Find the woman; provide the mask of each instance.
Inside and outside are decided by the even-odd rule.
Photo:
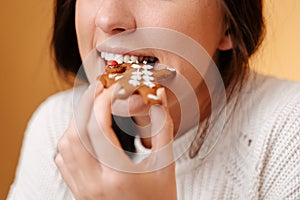
[[[26,133],[16,178],[9,195],[9,199],[98,199],[300,199],[300,158],[299,139],[300,103],[299,84],[258,75],[248,69],[248,60],[260,45],[264,31],[261,1],[202,0],[170,1],[121,1],[113,0],[91,1],[79,0],[75,1],[57,0],[53,44],[58,66],[68,72],[76,74],[83,61],[86,81],[91,84],[81,98],[74,115],[72,105],[73,91],[65,91],[51,97],[38,109],[30,123]],[[183,120],[187,110],[180,111],[181,99],[174,97],[167,87],[159,91],[158,96],[162,101],[162,105],[151,106],[142,104],[140,97],[132,96],[129,101],[117,102],[113,98],[116,87],[104,88],[102,84],[95,82],[107,59],[98,55],[105,53],[124,54],[122,48],[105,41],[113,36],[119,36],[128,41],[140,29],[149,27],[175,31],[187,36],[201,46],[217,65],[221,75],[227,97],[225,125],[220,127],[223,131],[215,148],[203,156],[201,152],[207,141],[212,144],[216,142],[209,137],[219,133],[214,127],[218,127],[220,117],[215,119],[212,115],[210,92],[204,85],[205,76],[201,76],[189,62],[172,53],[157,49],[148,49],[133,51],[132,55],[152,56],[158,59],[160,64],[175,67],[178,76],[185,77],[194,92],[197,109],[201,110],[201,116],[195,118],[202,124],[195,135],[194,124]],[[111,115],[132,117],[137,125],[146,126],[151,122],[151,139],[144,138],[145,131],[137,129],[138,136],[123,136],[122,131],[115,128],[115,121],[111,119]],[[104,142],[107,138],[115,146],[130,151],[146,151],[151,156],[135,164],[123,151],[116,150]],[[107,137],[96,141],[101,145],[93,142],[99,131]],[[177,158],[176,152],[187,147],[189,149]],[[129,109],[125,114],[121,108],[125,105]],[[152,157],[151,151],[160,153]],[[174,148],[169,148],[174,138]],[[207,123],[212,117],[213,123]],[[223,117],[224,109],[219,114]],[[163,149],[167,149],[162,156]]]

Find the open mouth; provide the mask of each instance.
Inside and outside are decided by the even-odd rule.
[[[107,52],[101,52],[100,54],[101,58],[103,58],[107,64],[108,61],[114,60],[118,62],[118,64],[126,63],[133,64],[137,64],[141,63],[150,65],[154,66],[158,61],[159,60],[155,57],[147,56],[141,56],[129,55],[125,54],[125,55],[109,53]]]

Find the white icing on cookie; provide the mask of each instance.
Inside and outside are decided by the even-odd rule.
[[[150,88],[151,88],[155,87],[155,84],[154,83],[149,81],[149,82],[144,81],[143,84],[149,87]]]
[[[110,74],[109,73],[108,78],[113,79],[118,75],[116,74]]]
[[[118,75],[120,76],[116,76],[115,79],[117,81],[122,78],[123,78],[123,75]]]
[[[158,96],[152,94],[149,94],[146,96],[150,99],[156,100],[160,100]]]
[[[132,64],[131,67],[135,69],[138,69],[143,68],[141,66],[136,64]]]
[[[173,72],[176,72],[176,69],[171,67],[167,67],[166,69]]]
[[[132,86],[136,87],[140,85],[140,81],[132,79],[130,81],[129,79],[129,84],[134,85]]]
[[[119,90],[118,93],[120,95],[125,95],[126,94],[126,90],[123,88]]]
[[[139,86],[141,85],[141,81],[143,81],[142,84],[147,86],[151,88],[152,88],[156,85],[152,82],[154,81],[153,72],[149,71],[149,70],[154,68],[150,65],[144,65],[142,66],[134,64],[133,63],[132,68],[136,69],[136,71],[133,71],[131,74],[130,80],[128,82],[135,87]],[[139,70],[144,69],[141,71]]]
[[[132,67],[137,70],[133,72],[132,71],[132,75],[129,81],[129,84],[133,85],[135,87],[140,86],[142,80],[142,84],[148,86],[149,88],[153,88],[155,85],[154,81],[153,72],[152,72],[148,70],[153,69],[153,66],[149,65],[144,65],[142,66],[134,64],[133,63]]]
[[[144,65],[141,67],[145,70],[148,70],[153,69],[153,66],[149,65]]]

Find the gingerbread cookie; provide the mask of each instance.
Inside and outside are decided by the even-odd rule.
[[[164,69],[154,70],[152,65],[147,64],[146,62],[134,64],[126,63],[119,64],[117,61],[112,60],[107,62],[104,74],[100,75],[98,79],[101,81],[105,88],[109,87],[113,84],[117,82],[121,85],[121,89],[117,92],[116,97],[121,99],[125,99],[134,94],[140,94],[145,104],[161,104],[161,101],[157,95],[157,90],[162,87],[159,83],[163,83],[162,82],[172,78],[176,75],[175,69],[168,67]]]

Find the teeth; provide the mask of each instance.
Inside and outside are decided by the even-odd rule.
[[[129,55],[125,55],[123,60],[126,64],[127,63],[131,62],[130,57]]]
[[[106,52],[101,52],[101,58],[103,58],[103,60],[106,56]]]
[[[138,57],[136,56],[131,56],[130,59],[133,63],[138,63]]]
[[[147,64],[147,62],[155,62],[156,58],[152,57],[148,57],[138,56],[140,57],[127,55],[115,54],[105,52],[101,52],[101,58],[102,58],[107,61],[111,60],[115,60],[116,61],[120,64],[125,63],[130,63],[130,64],[134,63],[139,64],[137,63],[142,63]]]
[[[114,60],[115,60],[120,64],[122,64],[124,59],[124,58],[121,54],[117,54],[114,56]]]
[[[107,60],[114,60],[114,54],[110,53],[108,53],[105,58],[106,59],[107,57]]]

